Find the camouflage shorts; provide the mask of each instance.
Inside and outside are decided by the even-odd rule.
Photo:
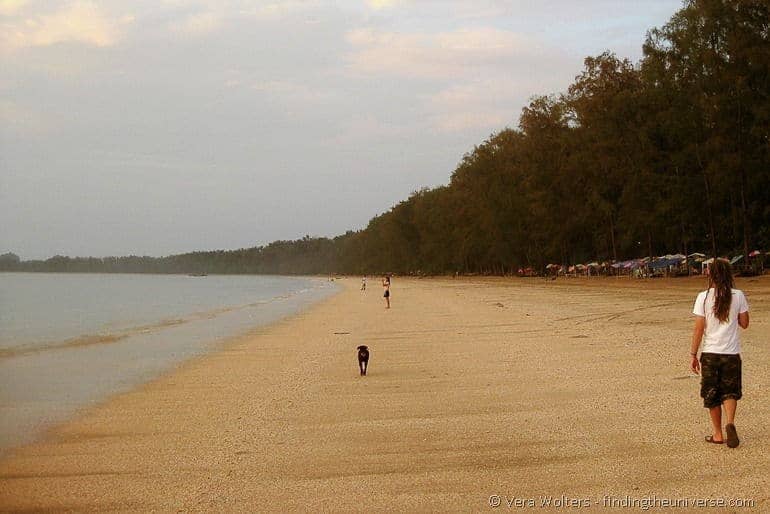
[[[742,395],[741,368],[741,359],[739,354],[725,354],[703,353],[700,358],[701,368],[701,396],[704,402],[704,407],[709,408],[720,406],[725,399],[740,399]]]

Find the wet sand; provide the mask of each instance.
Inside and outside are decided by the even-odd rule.
[[[700,499],[755,502],[753,508],[714,505],[706,511],[770,511],[770,412],[767,407],[770,378],[770,277],[738,280],[751,305],[751,327],[743,333],[744,391],[736,422],[742,442],[735,450],[702,442],[710,427],[698,395],[698,379],[688,371],[692,302],[704,279],[641,280],[623,279],[396,279],[392,284],[392,309],[385,310],[380,288],[370,279],[369,292],[359,292],[360,278],[344,280],[346,290],[302,313],[238,339],[222,351],[189,361],[168,375],[81,413],[78,418],[50,431],[43,441],[18,449],[0,461],[0,509],[6,511],[62,510],[207,511],[366,510],[485,511],[491,501],[522,507],[547,498],[599,510],[621,501]],[[358,377],[355,346],[367,343],[371,351],[369,377]]]

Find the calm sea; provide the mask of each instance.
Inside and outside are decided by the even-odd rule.
[[[79,409],[153,378],[185,359],[216,348],[223,341],[296,312],[334,293],[337,286],[324,279],[267,276],[217,276],[195,277],[178,275],[14,273],[0,273],[0,452],[32,440],[48,427],[71,416]]]

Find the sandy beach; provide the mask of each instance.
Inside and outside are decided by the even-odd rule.
[[[767,406],[770,383],[770,276],[737,280],[751,304],[751,327],[743,333],[744,399],[740,401],[736,422],[742,443],[736,450],[703,442],[710,426],[698,395],[699,379],[688,370],[693,299],[706,286],[703,278],[638,280],[626,279],[393,279],[391,309],[386,311],[375,276],[366,292],[359,291],[360,278],[343,279],[344,291],[306,311],[231,342],[220,351],[187,362],[168,375],[81,413],[77,418],[50,431],[42,441],[17,449],[0,461],[0,510],[5,511],[391,511],[487,511],[499,501],[501,510],[536,510],[551,497],[551,508],[609,510],[637,500],[713,502],[674,511],[747,512],[770,511],[770,411]],[[371,348],[369,377],[358,377],[355,346],[364,344]]]

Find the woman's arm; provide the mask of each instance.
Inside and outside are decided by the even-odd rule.
[[[705,317],[700,316],[696,316],[693,332],[690,352],[691,358],[691,363],[690,365],[692,372],[698,374],[700,370],[700,365],[697,356],[697,352],[702,339],[705,327]]]
[[[738,318],[738,324],[744,329],[748,328],[749,324],[749,311],[745,311],[747,312],[739,313]]]

